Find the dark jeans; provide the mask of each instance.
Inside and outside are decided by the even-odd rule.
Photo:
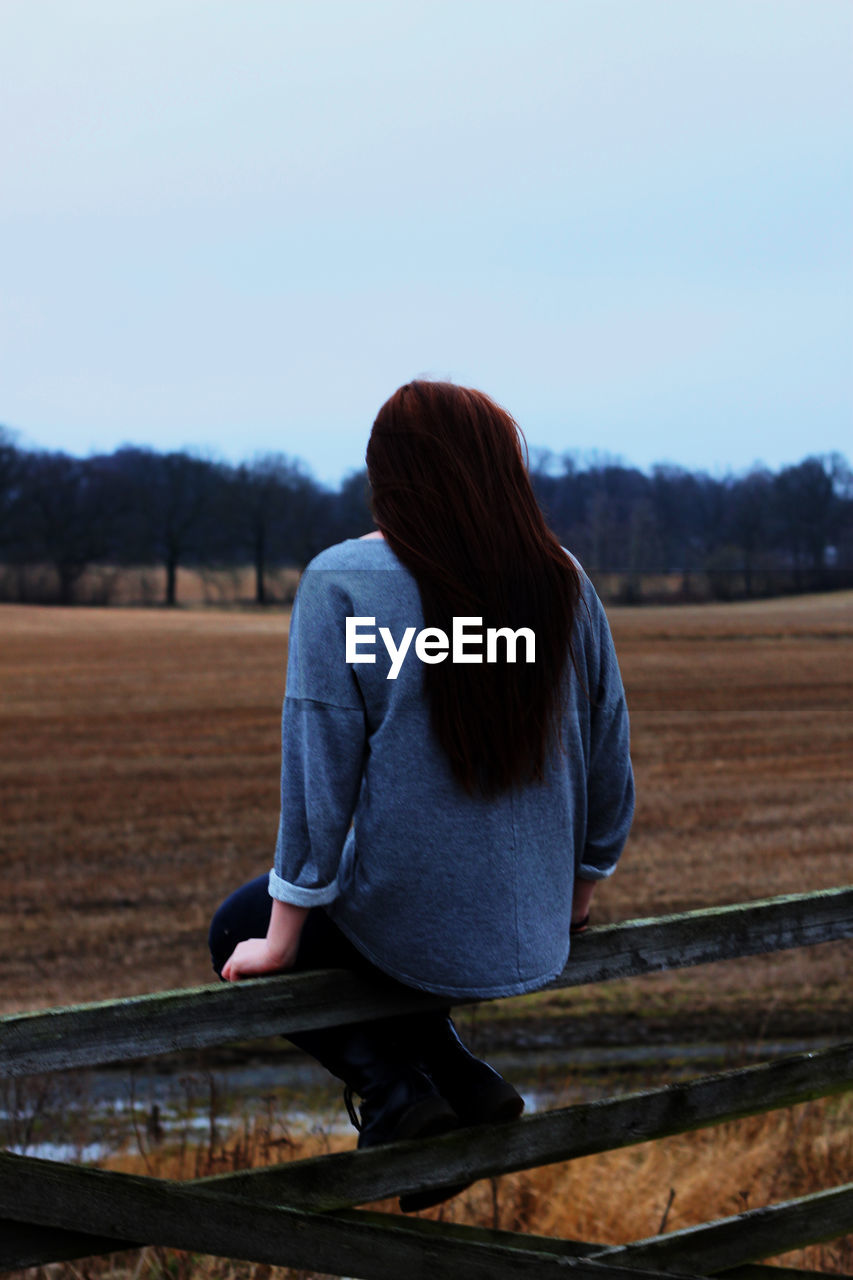
[[[268,876],[264,874],[243,885],[225,900],[214,915],[209,932],[209,944],[214,971],[221,977],[221,971],[237,944],[248,938],[266,936],[272,909],[272,900],[268,892]],[[352,971],[382,985],[405,991],[414,991],[374,966],[341,932],[320,906],[309,911],[304,923],[293,971],[328,968],[337,968]],[[426,1034],[446,1020],[449,1009],[379,1019],[361,1024],[363,1030],[380,1035],[384,1052],[412,1041],[413,1036]],[[337,1058],[338,1028],[323,1031],[299,1032],[287,1037],[317,1058],[337,1074],[332,1062]]]
[[[209,943],[213,967],[218,976],[237,944],[245,939],[266,936],[272,909],[272,900],[268,892],[268,876],[264,874],[244,884],[225,900],[214,915],[210,928]],[[336,926],[320,906],[310,910],[305,920],[293,969],[297,971],[321,968],[340,968],[357,972],[378,981],[395,982],[362,955]]]

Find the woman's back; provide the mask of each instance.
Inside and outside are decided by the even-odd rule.
[[[564,664],[559,707],[559,733],[549,745],[542,780],[516,784],[495,795],[470,792],[458,781],[435,733],[424,688],[424,660],[442,652],[440,638],[418,642],[425,623],[418,583],[384,539],[343,542],[318,556],[304,573],[292,623],[283,727],[282,816],[271,891],[306,906],[322,904],[335,923],[379,968],[409,984],[452,995],[503,996],[540,986],[561,971],[567,957],[574,880],[606,877],[615,865],[630,825],[633,797],[624,696],[605,615],[586,578],[573,632],[574,664]],[[469,620],[463,657],[488,656],[487,637]],[[526,637],[518,636],[516,663],[529,656]],[[499,636],[494,646],[502,658],[508,639]],[[454,662],[451,634],[443,662]]]

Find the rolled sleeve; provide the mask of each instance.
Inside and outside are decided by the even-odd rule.
[[[317,888],[308,888],[294,884],[280,876],[273,867],[269,874],[269,892],[271,897],[293,905],[310,908],[316,906],[321,906],[331,902],[338,896],[338,884],[337,879],[329,885]]]

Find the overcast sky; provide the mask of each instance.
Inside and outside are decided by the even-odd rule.
[[[367,433],[380,403],[403,381],[427,373],[482,387],[515,414],[533,447],[613,454],[644,468],[660,460],[719,472],[839,450],[853,458],[853,3],[842,0],[0,0],[0,420],[27,444],[85,453],[132,441],[161,449],[192,446],[235,461],[269,449],[300,457],[320,479],[333,482],[362,463]]]

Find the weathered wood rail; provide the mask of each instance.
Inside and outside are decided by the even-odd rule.
[[[848,1090],[853,1082],[853,1042],[641,1092],[532,1115],[510,1125],[462,1130],[429,1140],[342,1153],[180,1183],[0,1153],[0,1268],[5,1270],[153,1245],[378,1280],[465,1276],[477,1280],[574,1274],[585,1279],[725,1274],[733,1280],[794,1280],[807,1274],[752,1265],[763,1258],[853,1232],[853,1183],[718,1221],[617,1247],[436,1223],[353,1208],[389,1196],[531,1168],[682,1132]],[[23,1075],[119,1061],[448,1004],[375,986],[335,970],[194,989],[0,1018],[0,1073]],[[569,986],[853,937],[853,886],[593,929],[577,942],[569,966],[552,986]]]

